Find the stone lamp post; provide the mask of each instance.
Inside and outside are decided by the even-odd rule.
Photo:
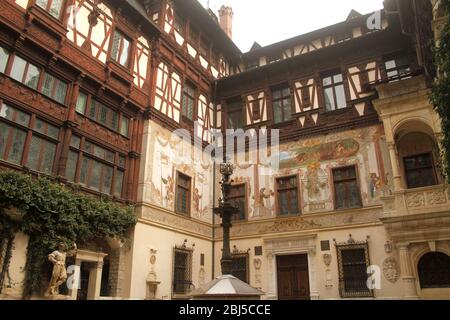
[[[227,275],[231,274],[232,270],[232,259],[230,245],[230,229],[232,226],[231,221],[234,214],[238,213],[238,209],[230,204],[229,199],[229,195],[232,183],[231,176],[233,173],[233,165],[230,163],[222,163],[220,166],[220,172],[222,175],[222,179],[220,183],[222,191],[223,198],[219,198],[219,207],[213,209],[214,214],[219,214],[222,220],[223,236],[223,249],[221,263],[222,274]]]
[[[230,232],[232,216],[240,211],[229,202],[229,196],[232,183],[231,177],[233,173],[233,165],[230,163],[222,163],[220,166],[220,172],[222,175],[222,179],[220,183],[222,191],[222,198],[219,198],[219,206],[213,209],[214,214],[219,214],[222,220],[223,236],[223,247],[221,263],[222,275],[198,289],[192,294],[193,300],[260,300],[264,292],[257,289],[231,275],[232,273],[232,257],[230,247]]]

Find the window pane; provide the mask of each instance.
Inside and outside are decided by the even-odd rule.
[[[340,86],[335,87],[336,91],[337,105],[338,109],[341,109],[346,108],[346,99],[344,87],[343,85],[338,85]]]
[[[85,114],[86,109],[87,97],[88,96],[83,93],[79,93],[77,100],[76,106],[76,110],[78,113]]]
[[[120,32],[116,31],[114,34],[114,35],[111,52],[111,58],[115,61],[117,61],[119,57],[119,52],[121,39],[121,35]]]
[[[27,62],[21,58],[17,56],[15,56],[14,59],[10,76],[14,79],[20,82],[22,82],[25,69]]]
[[[37,0],[36,3],[37,5],[45,10],[47,10],[47,8],[48,0]]]
[[[78,149],[80,146],[81,139],[79,137],[72,135],[71,139],[70,146]]]
[[[332,79],[331,77],[327,77],[323,79],[323,84],[324,86],[328,86],[332,84]]]
[[[324,90],[325,106],[326,111],[332,111],[336,109],[334,99],[333,93],[333,89],[332,88],[328,88]]]
[[[25,126],[29,126],[31,116],[21,111],[17,110],[15,110],[16,112],[16,117],[15,122],[21,125]]]
[[[92,99],[90,108],[89,113],[89,115],[88,115],[90,118],[95,120],[97,105],[98,103],[93,99]]]
[[[292,116],[292,111],[290,101],[290,99],[286,99],[285,101],[284,99],[284,105],[283,109],[284,115],[284,121],[288,121],[291,120]]]
[[[11,127],[1,122],[0,123],[0,159],[3,159],[7,141],[8,135],[9,130]]]
[[[337,209],[342,209],[346,207],[345,200],[345,196],[346,192],[345,183],[335,183],[335,192],[336,196],[335,198],[336,204],[335,204]]]
[[[50,11],[49,11],[52,16],[58,19],[59,19],[61,15],[62,3],[63,5],[63,0],[53,0],[51,5],[50,7]]]
[[[82,165],[81,166],[80,179],[80,183],[84,184],[85,186],[87,183],[87,178],[89,163],[89,159],[85,157],[83,157]]]
[[[34,170],[39,171],[39,163],[40,151],[42,148],[42,144],[43,140],[37,137],[33,137],[31,141],[28,158],[27,165],[30,168]]]
[[[31,143],[28,157],[27,166],[34,170],[47,173],[51,173],[53,166],[54,159],[56,150],[56,145],[33,135]]]
[[[112,110],[110,110],[108,111],[112,113],[111,123],[110,128],[116,131],[118,130],[119,118],[119,117],[118,113]]]
[[[51,97],[52,91],[54,85],[55,79],[54,77],[46,73],[44,77],[44,79],[41,91],[43,94],[49,97]]]
[[[111,193],[112,180],[113,176],[113,168],[108,166],[103,165],[103,179],[102,192],[109,194]]]
[[[285,192],[280,192],[279,195],[279,203],[280,215],[287,215],[289,214],[289,210],[287,193]]]
[[[343,81],[343,77],[342,74],[338,74],[334,76],[333,79],[335,84],[338,83],[342,82]]]
[[[121,198],[122,193],[122,189],[124,173],[125,172],[117,170],[116,172],[114,184],[115,185],[114,190],[114,195],[117,197]]]
[[[128,66],[128,64],[130,45],[131,45],[129,40],[125,38],[123,40],[123,46],[121,54],[121,58],[119,62],[120,64],[124,66]]]
[[[75,180],[76,168],[78,160],[78,154],[77,152],[69,151],[68,158],[66,166],[66,178],[70,181],[74,182]]]
[[[56,127],[52,125],[48,124],[47,136],[52,137],[50,138],[58,139],[59,133],[59,129]]]
[[[5,71],[9,56],[9,54],[4,48],[0,47],[0,73],[4,73]]]
[[[55,91],[54,99],[63,105],[65,102],[67,90],[67,84],[60,80],[58,80]]]
[[[349,187],[350,197],[349,206],[352,207],[360,207],[361,205],[361,201],[360,190],[356,180],[355,180],[348,183]]]
[[[108,109],[103,105],[100,106],[100,111],[98,121],[103,124],[106,125],[107,125],[107,121]]]
[[[40,73],[39,69],[35,66],[31,64],[30,63],[28,69],[24,84],[30,87],[31,88],[36,89],[37,87],[38,82]]]
[[[127,158],[123,156],[119,156],[119,160],[118,165],[123,168],[125,167],[126,159]]]
[[[92,163],[92,171],[90,176],[88,180],[89,180],[88,186],[93,189],[99,191],[100,191],[100,182],[102,170],[102,164],[96,161],[92,160],[90,160]]]
[[[120,133],[125,136],[128,137],[129,127],[129,119],[123,116],[122,115],[121,126],[121,131]]]
[[[17,164],[20,164],[21,162],[23,151],[25,141],[26,137],[26,132],[14,128],[13,131],[13,142],[7,158],[7,161]]]

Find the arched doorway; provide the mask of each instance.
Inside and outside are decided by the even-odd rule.
[[[426,254],[419,260],[418,265],[418,272],[421,289],[431,289],[450,288],[450,257],[444,253],[438,252],[431,252]]]

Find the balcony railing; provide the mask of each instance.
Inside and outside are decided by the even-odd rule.
[[[433,213],[446,213],[450,212],[450,185],[438,185],[437,186],[433,186],[421,188],[396,191],[392,196],[382,197],[384,214],[385,218],[405,216]]]

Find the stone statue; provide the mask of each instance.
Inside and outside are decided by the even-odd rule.
[[[51,280],[47,291],[46,295],[53,296],[58,295],[59,291],[59,286],[63,284],[67,280],[66,263],[66,257],[70,257],[76,255],[77,251],[77,246],[74,242],[73,250],[67,251],[67,246],[63,243],[58,243],[58,249],[48,255],[48,260],[53,264],[53,268]]]

